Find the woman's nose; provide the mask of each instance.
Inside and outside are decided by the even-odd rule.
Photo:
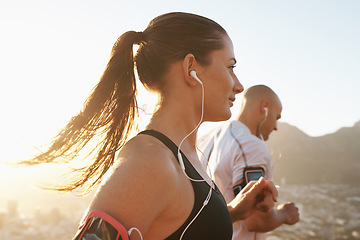
[[[235,82],[234,86],[234,90],[235,94],[241,93],[244,89],[243,85],[240,83],[237,77],[236,76],[234,82]]]

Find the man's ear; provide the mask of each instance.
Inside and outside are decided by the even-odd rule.
[[[196,60],[194,55],[192,54],[187,54],[184,59],[183,62],[183,70],[184,78],[188,85],[192,87],[193,87],[199,84],[197,80],[193,78],[190,74],[191,71],[196,71],[196,66],[198,66],[199,65]]]
[[[263,100],[260,105],[260,110],[261,114],[264,114],[265,116],[265,110],[266,112],[265,108],[269,108],[269,101],[267,100]]]

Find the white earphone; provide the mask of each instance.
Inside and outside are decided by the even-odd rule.
[[[268,108],[266,107],[264,108],[265,114],[265,119],[267,117],[268,113]]]
[[[195,216],[186,227],[182,233],[179,240],[181,240],[183,237],[185,233],[190,226],[195,220],[197,218],[204,208],[208,203],[211,197],[212,193],[213,186],[213,182],[211,177],[208,179],[194,179],[188,176],[185,170],[185,167],[183,159],[180,150],[180,148],[185,139],[191,135],[200,125],[202,123],[204,112],[204,87],[202,81],[197,77],[196,73],[193,69],[190,73],[191,76],[201,85],[202,89],[202,93],[201,112],[201,117],[199,122],[195,128],[187,135],[183,138],[178,147],[178,150],[177,155],[183,172],[188,179],[195,182],[204,182],[210,180],[211,182],[210,189],[207,196],[204,201],[202,206]]]
[[[178,147],[178,153],[177,153],[179,161],[184,173],[188,179],[193,180],[191,181],[196,181],[200,182],[205,181],[207,180],[199,180],[193,179],[186,175],[184,162],[182,156],[180,152],[180,148],[185,139],[189,136],[199,127],[202,122],[204,113],[204,87],[202,82],[197,76],[196,71],[192,70],[190,73],[190,74],[197,82],[201,84],[202,88],[202,101],[201,118],[198,124],[188,135],[183,138]]]
[[[264,119],[262,121],[259,125],[258,128],[259,134],[261,139],[264,140],[264,139],[260,131],[260,126],[266,121],[268,114],[268,108],[266,107],[264,107],[265,115]]]
[[[197,76],[196,72],[193,70],[190,72],[190,74],[195,80],[201,84],[204,84],[202,82]]]

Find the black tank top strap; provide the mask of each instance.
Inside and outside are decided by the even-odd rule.
[[[150,129],[152,130],[145,130],[139,133],[140,134],[144,134],[152,136],[158,139],[159,140],[171,150],[178,162],[179,162],[178,155],[178,146],[170,139],[167,136],[160,132]],[[180,150],[180,155],[181,153],[184,162],[186,174],[190,177],[197,180],[203,180],[202,176],[200,175],[187,158],[184,153]]]
[[[171,150],[175,156],[178,161],[179,161],[177,155],[178,148],[176,144],[170,139],[165,135],[160,132],[153,130],[145,130],[141,132],[138,134],[143,134],[150,135],[158,139],[159,140]]]

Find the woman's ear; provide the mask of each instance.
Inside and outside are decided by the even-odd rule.
[[[191,71],[195,71],[198,64],[193,54],[187,54],[184,59],[183,62],[183,70],[184,78],[186,82],[189,86],[194,87],[199,84],[198,80],[193,77],[190,73]]]

